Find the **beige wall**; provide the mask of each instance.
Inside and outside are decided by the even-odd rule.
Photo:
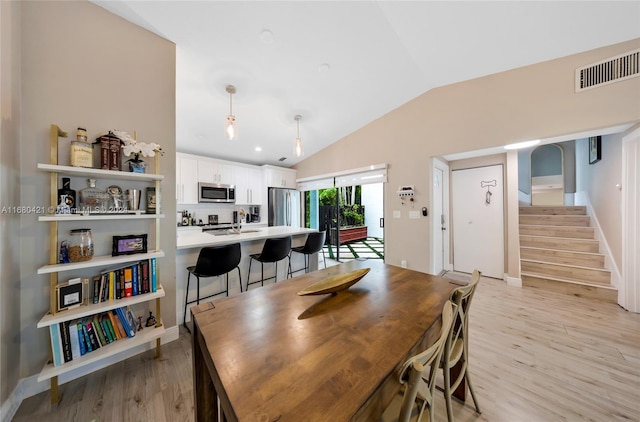
[[[640,77],[575,94],[574,89],[574,73],[576,68],[640,47],[639,39],[567,57],[431,90],[365,126],[295,166],[301,178],[384,162],[389,164],[388,181],[385,187],[386,262],[397,266],[405,258],[410,268],[427,272],[429,267],[429,242],[430,230],[429,217],[414,220],[389,218],[399,202],[395,193],[399,185],[414,184],[416,189],[416,207],[429,206],[431,170],[429,157],[493,147],[526,140],[552,137],[633,122],[640,120],[640,105],[637,99],[640,92]]]
[[[1,2],[0,3],[0,114],[2,119],[0,134],[0,207],[10,207],[19,205],[20,155],[19,145],[20,100],[20,54],[19,50],[20,38],[20,2]],[[16,327],[20,327],[20,302],[15,300],[20,290],[19,253],[19,231],[20,215],[3,211],[0,215],[0,388],[0,403],[4,403],[17,385],[19,378],[19,369],[16,359],[20,352],[20,335]]]
[[[170,200],[162,202],[162,212],[171,217],[175,214],[174,188],[175,158],[175,45],[88,2],[45,1],[41,2],[22,2],[22,115],[20,144],[21,150],[20,203],[26,205],[47,205],[49,174],[36,170],[37,162],[48,162],[48,134],[50,124],[56,124],[73,136],[77,126],[86,127],[91,140],[100,132],[111,129],[137,131],[139,140],[159,143],[166,154],[161,159],[161,173],[168,175],[162,185],[162,196]],[[20,368],[20,377],[26,377],[38,373],[47,359],[49,337],[46,329],[36,329],[36,322],[48,311],[48,277],[36,275],[36,269],[48,261],[48,225],[37,221],[37,215],[24,215],[21,221],[20,289],[14,297],[20,304],[19,323],[13,334],[20,336],[21,358],[13,363]],[[175,226],[172,218],[161,221],[161,246],[167,256],[159,260],[159,269],[166,296],[163,300],[163,319],[166,327],[175,327]],[[92,223],[97,254],[108,254],[112,234],[151,233],[151,224],[133,221],[117,222],[104,221]],[[78,191],[87,185],[82,178],[74,178],[71,186]],[[60,223],[60,231],[65,232],[78,226],[72,223]],[[74,276],[71,271],[61,274],[61,280]],[[124,189],[130,182],[122,181],[119,185]],[[61,163],[68,160],[68,155],[62,154]],[[98,186],[104,188],[104,181],[98,180]]]

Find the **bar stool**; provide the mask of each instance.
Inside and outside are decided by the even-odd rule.
[[[239,265],[241,258],[241,248],[239,243],[234,244],[211,247],[203,247],[200,251],[196,265],[187,267],[188,275],[185,297],[185,301],[183,325],[190,332],[191,332],[186,323],[186,314],[188,305],[194,303],[198,303],[202,300],[224,293],[228,296],[229,286],[229,272],[237,267],[240,283],[240,288],[242,293],[242,286],[241,275]],[[226,289],[217,293],[209,295],[205,297],[200,298],[200,278],[214,277],[226,274]],[[188,301],[190,277],[193,273],[197,280],[197,295],[196,299]]]
[[[295,247],[291,248],[291,252],[295,252],[304,254],[305,264],[304,268],[291,271],[291,263],[289,266],[289,277],[295,272],[304,271],[307,273],[309,269],[309,265],[310,255],[317,253],[322,251],[325,270],[326,268],[326,258],[323,247],[326,239],[326,231],[321,231],[317,232],[311,233],[307,236],[304,246]]]
[[[270,238],[266,239],[261,253],[257,254],[251,254],[250,259],[249,270],[247,280],[247,292],[250,284],[255,284],[259,282],[264,286],[264,281],[273,278],[277,281],[277,262],[289,256],[291,249],[291,236],[276,238]],[[261,279],[256,281],[251,282],[249,281],[250,277],[251,264],[254,259],[261,263]],[[266,279],[264,277],[264,262],[275,263],[275,275]]]

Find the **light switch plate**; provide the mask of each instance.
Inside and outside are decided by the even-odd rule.
[[[419,219],[420,217],[420,212],[418,211],[410,211],[409,214],[409,218],[412,219]]]
[[[393,213],[393,218],[401,218],[401,211],[399,210],[394,210]]]

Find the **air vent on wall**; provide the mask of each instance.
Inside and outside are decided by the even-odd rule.
[[[575,90],[578,92],[600,86],[640,76],[640,49],[609,58],[593,64],[576,69],[575,84]]]

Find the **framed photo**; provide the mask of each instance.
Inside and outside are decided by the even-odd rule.
[[[601,136],[595,136],[593,137],[589,137],[589,164],[593,164],[601,160]]]
[[[56,311],[58,312],[87,304],[86,303],[88,284],[88,279],[75,278],[63,283],[58,284],[56,287]]]
[[[136,254],[141,253],[147,253],[147,234],[141,234],[138,235],[113,236],[112,247],[112,256]]]

